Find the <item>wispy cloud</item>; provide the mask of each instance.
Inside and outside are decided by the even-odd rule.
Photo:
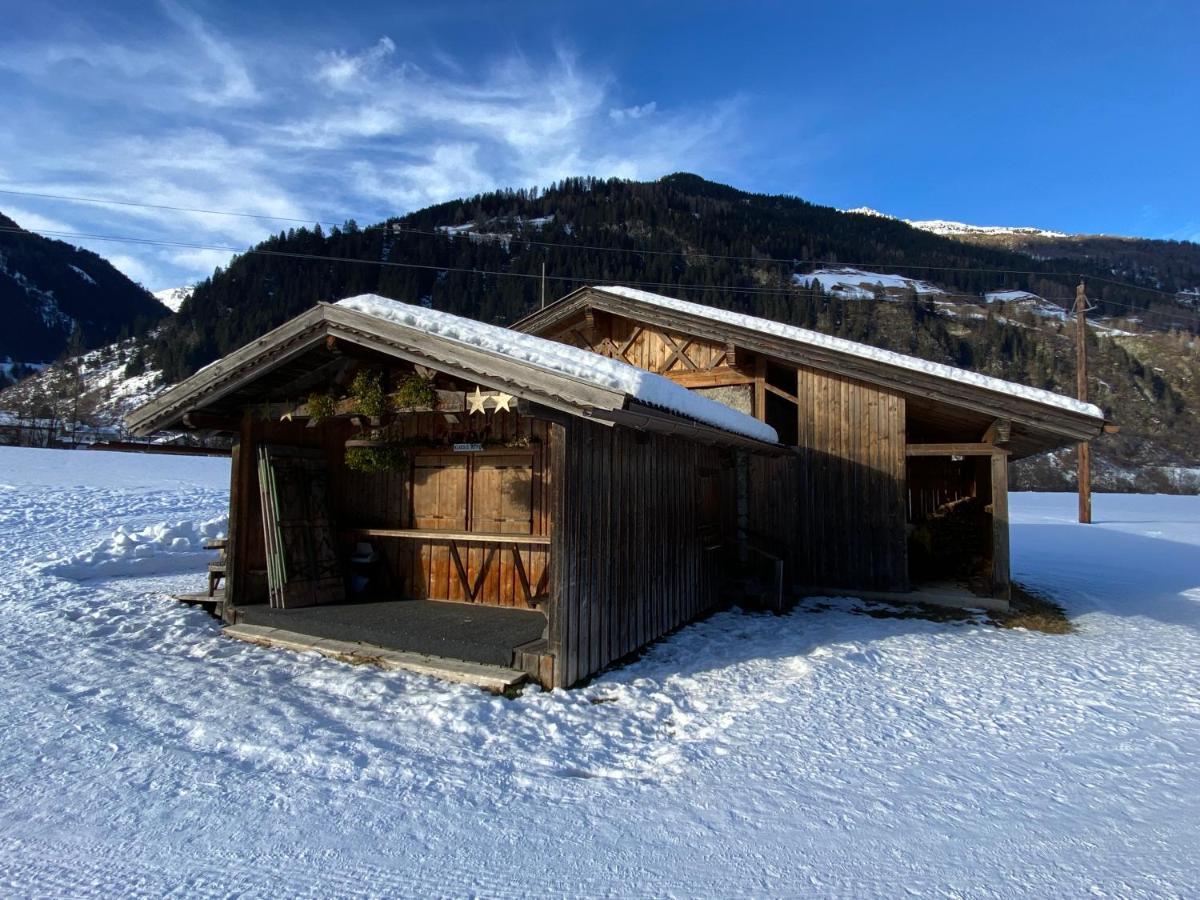
[[[0,38],[0,72],[17,73],[42,114],[34,121],[0,120],[0,151],[5,185],[53,193],[262,214],[300,220],[373,220],[496,187],[542,184],[575,174],[653,177],[686,167],[721,173],[741,151],[728,137],[741,113],[741,102],[728,99],[697,108],[673,109],[652,101],[630,106],[612,102],[619,86],[607,70],[584,64],[566,47],[534,60],[515,50],[481,63],[454,58],[438,47],[406,47],[387,34],[359,46],[316,48],[283,34],[266,49],[244,45],[175,0],[160,0],[163,29],[152,42],[100,34],[85,42],[29,45]],[[43,219],[94,233],[142,236],[190,243],[246,246],[291,223],[159,209],[38,204]],[[154,290],[203,277],[228,257],[220,251],[95,243],[93,247]],[[68,124],[81,109],[90,115],[85,126]]]
[[[641,119],[654,114],[657,110],[657,104],[654,100],[647,103],[623,108],[613,108],[609,110],[609,117],[615,121],[636,120]]]
[[[389,37],[383,36],[376,44],[362,52],[354,54],[341,50],[328,51],[319,56],[315,79],[335,91],[350,91],[360,86],[369,84],[369,77],[383,64],[386,59],[395,53],[396,45]]]

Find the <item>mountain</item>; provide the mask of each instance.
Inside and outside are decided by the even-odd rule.
[[[194,286],[185,286],[166,289],[154,292],[153,296],[173,313],[178,311],[183,302],[189,298],[194,290]]]
[[[1038,259],[1081,260],[1106,271],[1099,274],[1174,293],[1176,302],[1188,309],[1200,309],[1200,245],[1194,242],[1108,235],[1074,234],[1027,226],[982,226],[947,220],[916,220],[900,219],[867,207],[860,207],[845,212],[901,221],[913,228],[978,246],[1009,250]]]
[[[572,178],[542,190],[500,191],[446,203],[374,225],[291,229],[262,243],[198,285],[177,314],[162,322],[144,361],[171,383],[319,302],[368,291],[498,323],[511,323],[541,302],[543,264],[547,300],[589,281],[639,284],[668,294],[771,318],[1068,394],[1074,391],[1073,327],[1066,319],[1080,271],[1089,279],[1092,396],[1123,429],[1096,444],[1097,484],[1101,489],[1183,489],[1200,477],[1195,447],[1200,445],[1200,390],[1196,312],[1185,289],[1200,281],[1200,261],[1190,255],[1195,246],[1156,241],[1122,245],[1095,260],[1074,244],[1075,257],[1047,256],[926,231],[889,217],[817,206],[793,197],[748,193],[687,174],[649,182]],[[1016,484],[1027,487],[1067,487],[1071,476],[1069,452],[1016,467]],[[1117,270],[1129,273],[1130,286],[1109,283]],[[1020,239],[1063,240],[1033,234]]]
[[[143,333],[169,312],[159,301],[97,254],[22,230],[16,222],[0,213],[0,311],[6,326],[0,330],[0,358],[23,363],[45,363],[64,353],[75,332],[75,344],[80,347],[98,347],[112,342],[122,335]]]
[[[866,215],[903,222],[916,229],[944,236],[960,238],[968,236],[1002,236],[1013,235],[1055,237],[1068,237],[1065,233],[1047,230],[1029,226],[982,226],[947,220],[921,220],[901,219],[868,207],[859,207],[842,211],[848,214]]]

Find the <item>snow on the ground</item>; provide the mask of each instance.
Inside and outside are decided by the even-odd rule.
[[[140,341],[135,338],[86,353],[80,360],[79,372],[85,383],[87,392],[95,394],[98,399],[97,418],[119,425],[125,414],[149,401],[166,387],[160,370],[148,367],[139,375],[126,375],[126,365],[129,358],[139,351]]]
[[[82,379],[85,406],[94,401],[94,413],[89,417],[94,424],[64,425],[64,429],[83,442],[98,439],[110,439],[119,435],[126,414],[161,393],[167,386],[163,380],[161,370],[146,366],[141,374],[131,375],[126,373],[128,363],[138,353],[145,353],[144,342],[136,337],[84,353],[77,361],[79,374]],[[43,366],[41,372],[20,383],[1,398],[11,408],[0,411],[0,418],[10,416],[21,400],[40,388],[42,380],[54,374],[55,366]]]
[[[337,301],[337,305],[387,321],[422,330],[449,340],[495,353],[579,380],[624,393],[637,400],[722,429],[772,443],[779,441],[775,429],[754,418],[678,385],[667,378],[573,346],[439,311],[409,304],[372,294],[366,294]]]
[[[793,275],[793,282],[799,286],[810,287],[815,280],[819,282],[824,291],[850,299],[874,299],[877,289],[883,289],[887,298],[896,299],[897,295],[913,289],[919,295],[944,293],[942,289],[931,283],[894,274],[874,272],[848,267],[820,268],[808,274]]]
[[[866,617],[857,601],[809,601],[787,617],[726,612],[682,630],[634,662],[572,692],[528,692],[513,701],[429,679],[226,641],[206,614],[167,600],[163,591],[200,588],[204,573],[72,583],[40,568],[47,555],[88,549],[122,523],[135,530],[162,520],[207,520],[223,513],[228,460],[0,448],[0,598],[6,619],[0,678],[0,890],[9,895],[354,896],[480,895],[693,896],[1189,896],[1200,890],[1200,606],[1200,498],[1097,495],[1094,527],[1076,525],[1072,495],[1014,495],[1013,557],[1016,577],[1061,599],[1079,628],[1068,637],[998,629],[983,623]]]
[[[916,371],[955,382],[966,383],[992,391],[1074,411],[1098,418],[1104,415],[1097,406],[1069,397],[1029,386],[1003,380],[980,373],[922,359],[787,324],[714,307],[697,304],[626,286],[598,286],[596,289],[652,305],[780,337],[798,344],[819,347],[850,355],[873,360],[911,371]]]
[[[62,558],[52,555],[43,565],[44,570],[57,577],[78,581],[136,575],[197,572],[213,561],[213,551],[205,549],[205,543],[225,536],[229,518],[223,514],[202,522],[187,520],[171,522],[160,521],[135,530],[124,523],[94,546]]]

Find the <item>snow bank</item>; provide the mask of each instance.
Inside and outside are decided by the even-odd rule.
[[[446,313],[407,304],[370,294],[340,300],[337,305],[398,324],[419,329],[437,336],[508,357],[562,375],[621,392],[639,401],[725,430],[772,443],[778,442],[778,435],[772,427],[722,404],[700,396],[663,377],[582,349]]]
[[[1047,391],[991,377],[979,373],[921,359],[765,319],[667,297],[637,289],[619,286],[596,286],[596,289],[641,302],[759,332],[803,344],[863,358],[960,383],[1102,419],[1104,415],[1097,406]]]
[[[124,525],[118,527],[113,534],[89,550],[81,551],[64,560],[54,560],[41,567],[48,574],[75,581],[117,577],[159,575],[180,572],[203,572],[207,564],[216,560],[215,552],[204,548],[204,542],[224,536],[227,530],[227,516],[220,516],[203,522],[185,521],[156,523],[135,531]]]

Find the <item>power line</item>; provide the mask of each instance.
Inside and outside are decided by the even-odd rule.
[[[1083,273],[966,266],[934,266],[885,262],[847,262],[816,258],[781,258],[688,252],[680,250],[655,250],[545,241],[514,234],[487,232],[455,232],[449,227],[430,230],[417,228],[398,222],[386,222],[361,227],[363,231],[382,229],[397,233],[449,238],[489,238],[548,248],[631,254],[642,256],[684,256],[692,258],[783,265],[813,265],[900,269],[935,272],[972,272],[1034,276],[1049,278],[1082,277],[1135,291],[1153,293],[1172,298],[1180,294]],[[152,209],[273,221],[323,225],[339,229],[357,217],[347,217],[342,223],[237,211],[216,210],[194,207],[27,191],[0,188],[0,194],[73,202]],[[1064,302],[1073,303],[1073,298],[1065,298]],[[1130,309],[1140,309],[1129,304]]]
[[[0,233],[29,234],[35,233],[49,236],[187,249],[209,250],[320,262],[377,265],[386,267],[539,280],[543,278],[541,274],[383,260],[250,248],[191,242],[44,229],[35,231],[17,226],[0,226]],[[728,294],[779,296],[793,296],[801,286],[794,284],[778,287],[743,287],[716,285],[690,285],[672,282],[631,281],[621,278],[622,283],[630,287],[684,290],[713,290]],[[544,279],[576,285],[596,283],[597,278],[546,274]],[[986,299],[974,294],[939,291],[936,296],[986,304]],[[1150,310],[1114,301],[1101,301],[1133,310],[1145,316],[1168,316],[1172,314],[1159,310]],[[1043,297],[1039,298],[1052,302],[1068,302],[1069,298]],[[1180,324],[1173,319],[1170,324]]]

